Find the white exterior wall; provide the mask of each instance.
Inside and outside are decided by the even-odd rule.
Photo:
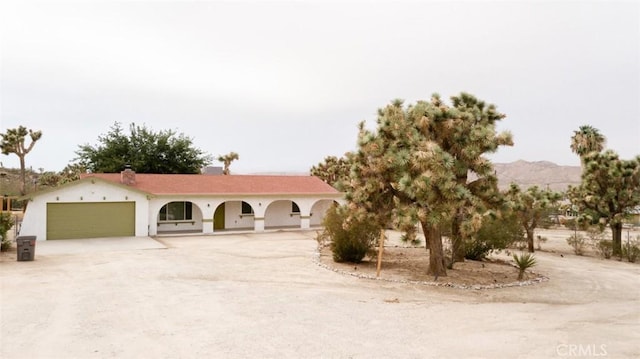
[[[131,201],[135,202],[136,223],[135,228],[135,236],[148,236],[148,201],[145,195],[139,192],[130,190],[119,186],[114,186],[98,180],[93,181],[86,181],[75,184],[64,186],[55,191],[45,192],[35,197],[28,202],[27,210],[23,219],[19,234],[20,236],[31,235],[37,236],[37,240],[46,240],[47,208],[47,203],[110,202],[126,202]]]
[[[242,201],[234,200],[225,203],[225,229],[253,229],[254,227],[255,213],[254,215],[242,214]],[[254,213],[256,212],[256,208],[254,207]],[[252,204],[246,201],[245,202]]]
[[[274,227],[296,226],[300,226],[301,222],[302,208],[300,208],[300,213],[292,213],[292,201],[288,200],[276,200],[268,205],[265,214],[265,220],[264,224],[265,228]]]
[[[150,199],[149,204],[149,211],[147,215],[149,219],[150,228],[149,229],[149,235],[156,235],[160,232],[171,232],[198,231],[203,232],[207,211],[206,202],[201,201],[200,198],[177,196],[169,196],[165,197],[155,197]],[[192,220],[178,221],[171,221],[163,222],[159,221],[159,214],[162,207],[171,202],[192,202]],[[210,218],[213,218],[213,210],[210,210],[211,214]]]
[[[192,220],[176,221],[159,221],[159,210],[155,217],[157,226],[157,232],[175,232],[194,231],[198,231],[202,232],[203,228],[203,217],[202,212],[195,202],[192,207]],[[175,202],[184,202],[183,200]]]

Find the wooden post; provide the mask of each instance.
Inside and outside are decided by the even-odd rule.
[[[377,268],[376,277],[379,277],[381,269],[382,253],[383,253],[385,236],[385,230],[381,229],[380,233],[379,246],[378,256],[377,263]]]

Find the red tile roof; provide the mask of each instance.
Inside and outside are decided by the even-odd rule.
[[[268,195],[279,194],[338,194],[338,191],[315,176],[273,176],[251,175],[213,175],[191,174],[135,174],[136,184],[129,187],[156,195],[168,195],[185,194],[194,195],[249,194],[255,195],[262,194]],[[94,177],[113,182],[121,183],[121,173],[93,173],[81,175],[81,178]]]

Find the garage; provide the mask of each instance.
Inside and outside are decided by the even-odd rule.
[[[135,236],[135,202],[84,202],[82,203],[47,203],[47,239],[69,239],[90,238]]]

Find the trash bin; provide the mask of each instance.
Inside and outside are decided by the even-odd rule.
[[[36,236],[20,236],[16,238],[17,248],[17,261],[34,261],[35,252]]]

